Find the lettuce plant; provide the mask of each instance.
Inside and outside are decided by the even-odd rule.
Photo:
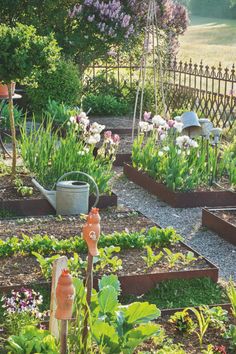
[[[57,345],[56,340],[48,331],[40,329],[30,325],[22,328],[19,335],[13,335],[8,338],[6,349],[7,349],[13,354],[19,354],[24,353],[31,354],[36,353],[59,354],[59,350]]]
[[[117,354],[121,353],[127,354],[131,353],[142,343],[146,340],[160,333],[160,325],[150,322],[160,317],[160,312],[155,305],[151,305],[146,302],[142,303],[136,302],[126,306],[122,306],[119,302],[118,297],[120,293],[120,283],[115,275],[103,276],[99,283],[99,292],[93,291],[91,307],[89,314],[89,322],[90,330],[85,344],[78,340],[83,332],[84,320],[84,311],[86,311],[85,289],[82,281],[76,279],[76,299],[75,304],[76,320],[74,324],[72,322],[69,334],[69,341],[70,351],[92,353],[91,349],[95,345],[103,352],[109,354]]]

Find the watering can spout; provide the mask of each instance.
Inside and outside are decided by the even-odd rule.
[[[47,190],[34,179],[32,179],[32,182],[37,189],[45,196],[48,201],[52,206],[55,210],[56,208],[56,191],[51,191]]]

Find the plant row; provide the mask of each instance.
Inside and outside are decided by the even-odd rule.
[[[54,237],[46,235],[35,235],[33,238],[23,234],[21,239],[17,237],[12,237],[5,240],[6,241],[0,240],[0,257],[8,257],[12,255],[29,255],[33,252],[36,252],[42,255],[74,253],[74,252],[81,253],[87,253],[87,247],[85,242],[81,237],[77,236],[66,239],[62,239],[60,240]],[[107,247],[111,246],[120,247],[120,249],[130,249],[137,248],[141,249],[145,246],[167,247],[181,240],[182,239],[173,228],[160,229],[157,227],[153,227],[148,230],[142,230],[138,232],[131,233],[127,232],[116,232],[110,235],[106,235],[102,234],[99,240],[99,248]]]

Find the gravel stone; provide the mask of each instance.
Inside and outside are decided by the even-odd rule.
[[[186,243],[202,255],[207,258],[220,269],[220,275],[224,280],[228,280],[231,276],[236,282],[236,247],[220,238],[218,235],[203,227],[201,223],[202,212],[202,208],[195,208],[181,209],[173,208],[161,201],[156,197],[148,193],[147,191],[130,181],[123,175],[122,168],[115,168],[116,175],[114,179],[114,185],[113,190],[118,196],[119,204],[123,204],[125,206],[141,212],[162,227],[173,226],[184,238]]]

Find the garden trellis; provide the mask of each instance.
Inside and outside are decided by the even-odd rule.
[[[162,103],[163,107],[163,113],[166,114],[167,112],[167,108],[165,99],[164,84],[164,77],[163,60],[161,52],[160,43],[160,31],[158,25],[156,0],[150,0],[148,9],[144,40],[143,51],[140,67],[139,78],[136,97],[134,111],[133,119],[132,140],[134,139],[135,124],[138,116],[140,122],[142,120],[143,112],[144,99],[145,85],[147,78],[147,68],[152,69],[153,73],[153,84],[155,108],[155,114],[158,115],[158,85],[160,86],[160,90]]]

